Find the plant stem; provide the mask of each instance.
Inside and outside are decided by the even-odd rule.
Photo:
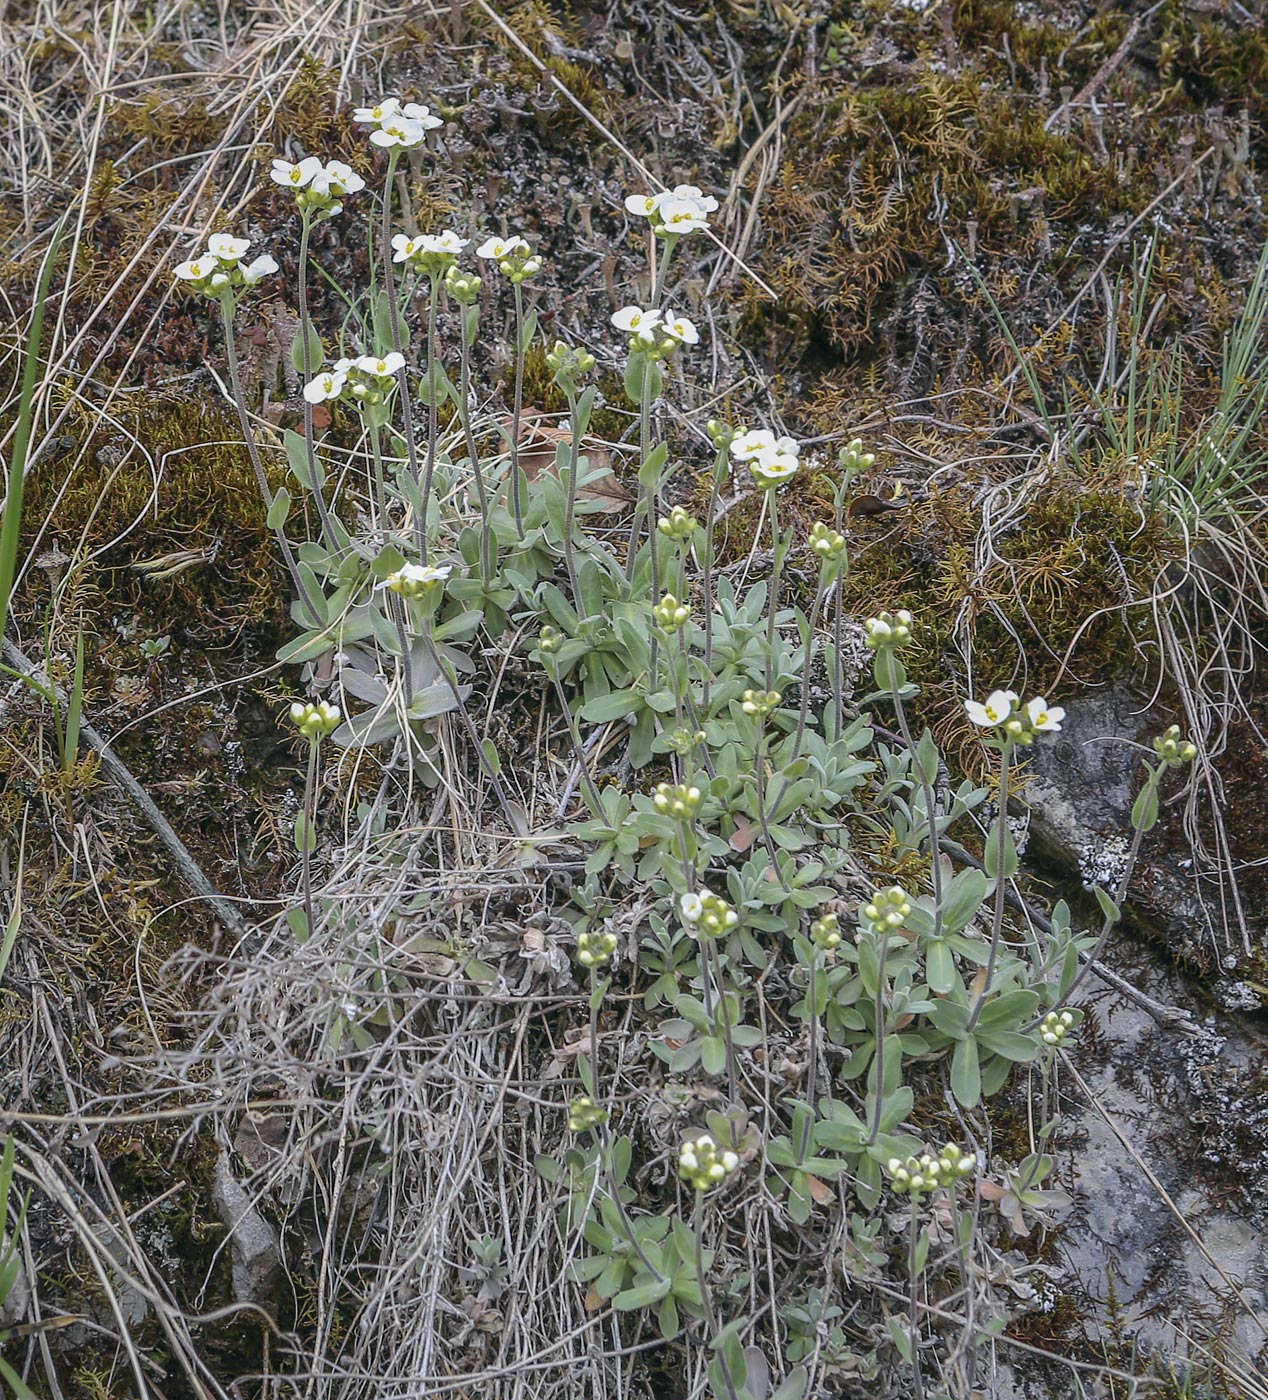
[[[767,491],[774,548],[774,561],[771,576],[770,597],[768,601],[769,613],[767,621],[767,649],[765,687],[768,692],[774,689],[774,678],[776,627],[776,618],[779,602],[779,592],[783,562],[776,496],[777,488],[772,487]]]
[[[413,700],[414,690],[412,667],[411,644],[408,632],[406,610],[404,601],[397,593],[390,593],[389,604],[401,649],[401,657],[399,671],[402,693],[402,700],[404,712],[403,727],[408,726],[408,712]]]
[[[311,362],[311,343],[312,321],[309,313],[307,269],[311,228],[311,210],[305,209],[302,214],[301,233],[298,262],[298,290],[302,370],[303,381],[306,385],[314,376],[315,367]],[[339,545],[325,501],[319,477],[314,438],[313,404],[304,396],[304,441],[309,483],[325,540],[332,551],[339,551]]]
[[[817,945],[812,944],[812,954],[809,969],[809,983],[807,1003],[808,1013],[808,1063],[806,1085],[806,1098],[810,1110],[801,1135],[804,1140],[795,1145],[798,1160],[804,1160],[810,1148],[814,1121],[814,1099],[816,1087],[819,1029],[819,1011],[817,991],[817,977],[820,951]]]
[[[900,732],[921,786],[929,827],[932,891],[934,903],[934,939],[941,939],[944,920],[942,873],[936,802],[933,786],[924,773],[913,739],[897,679],[891,665],[890,674],[890,695],[893,703]]]
[[[255,436],[245,405],[233,326],[233,299],[226,294],[220,301],[226,346],[226,356],[234,403],[251,464],[267,511],[272,510],[273,500]],[[313,625],[324,626],[325,619],[310,594],[298,569],[296,560],[283,526],[274,527],[274,533],[298,596],[309,614]]]
[[[872,1120],[867,1140],[869,1146],[876,1142],[880,1134],[884,1105],[885,1059],[887,1025],[886,1002],[887,980],[886,976],[889,935],[888,929],[882,929],[878,936],[879,948],[876,991],[874,1001],[875,1036],[876,1042],[874,1058],[876,1084]]]
[[[388,166],[383,192],[380,241],[384,280],[390,325],[392,350],[403,354],[403,347],[395,287],[391,241],[391,215],[392,191],[400,149],[390,148],[388,155]],[[401,383],[402,424],[410,476],[417,488],[420,481],[420,470],[413,422],[412,399],[407,373],[402,370]],[[427,497],[425,491],[422,496],[422,515],[416,522],[416,532],[421,561],[426,562],[426,521]]]
[[[705,528],[705,553],[702,585],[703,597],[705,642],[704,647],[704,671],[701,708],[707,715],[712,681],[713,605],[714,523],[718,495],[729,457],[728,448],[719,448],[716,455],[712,473]]]
[[[916,1266],[917,1248],[919,1233],[919,1219],[918,1196],[913,1193],[911,1197],[911,1223],[909,1240],[910,1308],[910,1341],[912,1357],[911,1361],[913,1380],[913,1400],[923,1400],[923,1383],[920,1356],[920,1330],[918,1322],[918,1272]]]
[[[695,1244],[695,1260],[706,1326],[712,1341],[720,1335],[705,1269],[703,1247],[703,1192],[696,1188],[693,1215],[693,1229]],[[722,1351],[717,1352],[720,1369],[729,1400],[739,1400],[739,1393],[735,1380],[731,1375]]]
[[[517,280],[513,285],[515,316],[516,354],[510,449],[511,490],[512,510],[517,537],[522,540],[524,535],[523,507],[519,469],[519,447],[520,427],[523,405],[523,393],[526,349],[524,345],[524,308],[522,286]]]
[[[428,558],[427,523],[437,452],[438,430],[438,388],[436,371],[438,367],[437,321],[439,282],[437,274],[432,273],[429,278],[429,295],[427,317],[426,344],[428,387],[427,444],[425,467],[421,489],[421,514],[417,525],[420,560],[425,564]]]
[[[308,939],[315,934],[311,874],[311,852],[315,839],[316,781],[320,740],[310,739],[304,801],[305,830],[301,853],[302,893]]]
[[[481,516],[480,541],[481,581],[486,590],[493,586],[493,570],[491,554],[491,523],[488,496],[473,432],[470,409],[470,357],[472,333],[474,326],[474,309],[464,305],[461,310],[462,320],[462,331],[460,343],[460,379],[459,412],[470,466],[474,478]]]
[[[601,798],[588,767],[576,725],[576,720],[571,710],[554,658],[545,658],[547,669],[553,683],[568,729],[570,744],[587,797],[597,817],[601,817],[603,812]]]
[[[996,965],[1003,930],[1006,884],[1005,867],[1008,844],[1007,813],[1012,743],[1006,740],[1001,746],[1001,764],[998,807],[996,883],[990,945],[982,986],[974,1005],[964,1033],[970,1035],[976,1025],[990,991]]]
[[[569,461],[563,534],[563,549],[565,565],[571,591],[573,605],[579,617],[584,617],[585,613],[575,568],[573,544],[580,438],[575,387],[570,386],[565,389],[570,417]]]
[[[371,485],[375,506],[375,527],[385,535],[389,525],[386,490],[381,449],[381,430],[377,420],[373,415],[378,409],[370,411],[368,426],[371,446],[372,468],[372,478]]]

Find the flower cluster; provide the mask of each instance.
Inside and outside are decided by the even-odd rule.
[[[690,185],[678,185],[672,190],[650,195],[634,194],[625,197],[624,206],[630,213],[647,218],[655,235],[664,238],[676,238],[708,229],[708,215],[718,210],[718,201],[711,196],[705,196],[700,188]]]
[[[365,356],[338,359],[330,370],[321,372],[304,386],[303,395],[308,402],[315,405],[346,398],[359,408],[372,407],[382,403],[395,386],[396,376],[405,366],[404,356],[398,352],[389,352],[385,357]]]
[[[657,523],[658,532],[677,543],[686,543],[699,528],[698,522],[683,506],[674,506],[667,517],[661,517]]]
[[[901,609],[894,613],[883,611],[878,616],[867,619],[864,625],[866,633],[865,643],[869,650],[878,651],[901,648],[911,641],[912,614],[909,610]]]
[[[289,717],[303,736],[313,742],[318,742],[337,728],[342,719],[342,712],[338,707],[321,700],[316,703],[297,701],[290,706]]]
[[[1179,725],[1172,725],[1153,741],[1153,749],[1163,763],[1170,767],[1180,767],[1192,762],[1198,751],[1193,742],[1181,739],[1181,731]]]
[[[722,1183],[737,1171],[740,1164],[738,1155],[730,1150],[720,1150],[714,1138],[707,1132],[684,1142],[679,1153],[679,1171],[683,1180],[700,1192],[705,1192]]]
[[[843,942],[838,917],[835,913],[828,913],[813,921],[810,927],[811,939],[821,951],[832,952]]]
[[[599,1105],[588,1095],[582,1095],[574,1099],[569,1105],[568,1127],[571,1132],[578,1133],[594,1129],[607,1121],[609,1116],[607,1111]]]
[[[691,617],[691,608],[686,604],[681,602],[672,594],[666,593],[652,609],[654,621],[658,627],[667,632],[672,632],[686,626]]]
[[[875,892],[871,900],[860,909],[860,922],[869,931],[877,934],[890,932],[901,929],[912,910],[909,897],[901,887],[893,886]]]
[[[910,1195],[916,1201],[921,1195],[943,1187],[951,1187],[974,1173],[978,1164],[972,1154],[964,1153],[954,1144],[947,1144],[936,1157],[926,1154],[920,1157],[892,1158],[885,1165],[894,1193]]]
[[[270,174],[272,181],[296,191],[298,209],[313,216],[314,221],[331,218],[342,211],[342,196],[361,192],[365,187],[364,179],[344,163],[336,160],[323,163],[319,157],[310,156],[295,164],[280,158],[273,160]]]
[[[430,596],[443,587],[451,572],[452,565],[433,566],[407,563],[387,577],[381,586],[407,598],[417,598]]]
[[[856,438],[839,450],[838,461],[847,480],[852,479],[863,471],[869,469],[875,462],[875,454],[863,451],[864,444],[861,438]]]
[[[985,702],[965,701],[965,708],[969,720],[978,727],[996,729],[1005,741],[1029,746],[1039,734],[1060,732],[1065,710],[1060,707],[1049,708],[1046,698],[1038,697],[1021,706],[1017,692],[998,690],[991,693]]]
[[[681,345],[696,345],[699,341],[699,333],[694,323],[684,316],[655,309],[644,309],[629,304],[611,316],[611,322],[616,328],[630,334],[629,347],[632,352],[639,352],[651,359],[669,358]]]
[[[558,652],[562,646],[565,639],[561,631],[550,624],[546,624],[541,628],[538,638],[538,649],[544,655],[552,655]]]
[[[775,690],[766,691],[751,689],[744,689],[741,699],[741,709],[744,714],[754,718],[763,719],[770,715],[780,704],[782,697],[780,692]]]
[[[412,270],[431,277],[443,276],[454,263],[469,242],[451,230],[445,230],[438,234],[422,234],[412,237],[402,233],[392,236],[393,262],[407,264]]]
[[[707,890],[698,893],[690,892],[681,895],[679,902],[679,910],[684,923],[699,936],[718,937],[734,928],[739,922],[738,914],[725,899]]]
[[[826,564],[838,561],[845,552],[847,544],[846,538],[832,527],[823,522],[816,522],[812,529],[810,539],[810,547]]]
[[[617,936],[609,931],[598,933],[590,931],[581,931],[577,936],[577,959],[580,964],[588,969],[596,969],[607,964],[615,953],[618,945]]]
[[[578,379],[592,370],[597,362],[594,355],[582,348],[574,348],[561,341],[556,341],[550,350],[546,352],[546,364],[553,372],[556,382],[567,392],[574,392]]]
[[[1052,1012],[1047,1013],[1040,1024],[1040,1038],[1044,1044],[1055,1048],[1063,1043],[1068,1031],[1074,1026],[1074,1017],[1070,1011]]]
[[[703,797],[700,787],[678,784],[660,783],[654,791],[652,801],[657,812],[681,822],[690,822],[699,811]]]
[[[443,125],[442,119],[432,113],[426,105],[415,103],[402,103],[399,98],[388,96],[372,106],[356,108],[352,118],[361,125],[371,127],[369,138],[372,144],[387,149],[412,149],[421,146],[425,140],[427,132]]]
[[[493,237],[487,240],[476,249],[476,256],[482,259],[494,261],[501,272],[514,284],[520,284],[537,274],[542,265],[540,256],[533,254],[530,246],[524,238],[517,235],[506,238]]]
[[[221,298],[256,284],[264,277],[278,272],[278,263],[269,255],[265,254],[244,265],[242,260],[250,248],[250,240],[217,233],[209,238],[206,253],[179,264],[174,270],[174,276],[196,292],[214,298]]]
[[[734,460],[746,464],[758,485],[766,490],[794,477],[799,467],[800,444],[788,436],[778,436],[770,429],[744,430],[733,436],[729,444],[729,450]]]
[[[463,273],[456,265],[452,265],[445,271],[444,282],[445,289],[450,297],[461,305],[468,306],[474,304],[478,296],[483,281],[478,275],[471,273]]]

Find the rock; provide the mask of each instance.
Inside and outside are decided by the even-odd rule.
[[[268,1305],[281,1271],[280,1240],[277,1232],[256,1207],[250,1194],[234,1176],[226,1153],[222,1150],[217,1164],[213,1189],[213,1203],[230,1234],[233,1261],[232,1278],[233,1292],[237,1301]]]

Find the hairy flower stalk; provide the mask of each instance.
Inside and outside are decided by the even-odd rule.
[[[1066,711],[1059,707],[1049,708],[1045,699],[1039,696],[1022,707],[1015,691],[993,691],[984,703],[966,701],[965,708],[969,721],[993,735],[986,742],[1000,751],[1000,773],[994,859],[995,895],[989,951],[981,986],[966,1026],[966,1034],[972,1034],[990,993],[1002,938],[1009,857],[1011,843],[1007,824],[1011,755],[1014,746],[1030,746],[1038,735],[1059,732]]]
[[[710,479],[710,490],[706,515],[702,587],[704,615],[704,669],[702,693],[702,708],[707,714],[713,675],[712,649],[713,645],[713,578],[715,523],[718,495],[728,469],[730,444],[736,432],[729,424],[711,419],[707,425],[707,432],[715,447],[715,456]]]
[[[890,936],[901,932],[912,906],[904,890],[896,885],[874,893],[872,900],[860,911],[860,920],[864,934],[873,937],[877,950],[876,988],[874,998],[875,1044],[875,1090],[872,1119],[867,1140],[869,1146],[875,1143],[880,1136],[883,1113],[887,1038],[888,1001],[887,960]]]
[[[446,276],[446,289],[461,306],[459,415],[480,511],[479,540],[482,584],[489,589],[494,583],[493,570],[490,510],[487,489],[471,420],[471,350],[474,339],[478,314],[475,303],[482,280],[474,275],[460,273],[452,266]]]
[[[516,348],[510,445],[510,465],[512,514],[517,537],[522,540],[524,536],[524,513],[519,462],[520,429],[522,416],[526,347],[524,343],[525,318],[522,283],[516,280],[513,284]]]
[[[313,327],[308,306],[308,262],[313,210],[305,205],[301,215],[301,230],[298,261],[298,284],[300,359],[300,371],[305,385],[313,378],[316,367],[312,363]],[[318,515],[324,539],[331,550],[342,554],[340,543],[325,502],[316,459],[313,418],[315,405],[306,395],[303,400],[305,453],[310,489]]]
[[[921,789],[929,831],[930,871],[934,908],[934,940],[942,938],[944,918],[943,899],[943,878],[935,791],[911,732],[902,695],[906,674],[895,653],[911,640],[911,613],[903,609],[892,615],[886,612],[867,622],[867,646],[876,652],[875,672],[878,685],[888,690],[902,738]]]
[[[393,145],[388,148],[388,161],[382,196],[380,234],[382,267],[390,327],[390,342],[394,353],[403,355],[403,349],[394,273],[391,222],[392,194],[401,145]],[[412,396],[407,378],[403,375],[401,390],[402,425],[410,477],[420,494],[420,509],[416,512],[415,525],[416,544],[421,562],[427,562],[427,522],[430,476],[425,487],[420,484],[420,466],[414,430]],[[434,317],[430,315],[427,352],[430,358],[434,345]],[[434,453],[433,433],[429,438],[429,463]],[[435,300],[433,287],[432,308]]]
[[[585,757],[576,718],[563,687],[560,675],[557,654],[564,640],[559,630],[549,624],[542,627],[537,644],[538,656],[552,683],[566,724],[574,761],[584,787],[587,800],[597,818],[603,811],[601,798]]]
[[[226,347],[226,357],[234,403],[248,453],[267,511],[272,512],[274,498],[269,486],[252,425],[245,406],[233,324],[234,302],[231,295],[223,295],[220,299]],[[298,569],[297,562],[283,524],[273,525],[273,532],[295,589],[309,616],[311,624],[324,625],[324,612],[319,609]]]
[[[316,795],[319,751],[323,739],[337,727],[343,717],[339,708],[326,702],[308,703],[297,701],[290,707],[289,718],[308,742],[308,752],[301,829],[296,835],[301,857],[301,875],[306,937],[311,937],[315,932],[311,874],[311,854],[315,845]]]

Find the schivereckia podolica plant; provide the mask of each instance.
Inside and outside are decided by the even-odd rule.
[[[884,1375],[911,1394],[941,1393],[1005,1327],[1009,1305],[986,1286],[1008,1233],[1025,1233],[1064,1201],[1054,1177],[1059,1068],[1081,1016],[1069,1003],[1116,922],[1131,872],[1099,896],[1104,926],[1084,933],[1058,903],[1045,933],[1008,912],[1018,867],[1008,799],[1030,747],[1061,728],[1062,708],[1003,688],[965,705],[998,774],[992,787],[947,783],[939,747],[910,721],[918,686],[903,662],[922,619],[902,610],[851,624],[841,613],[850,489],[873,459],[855,439],[831,466],[774,425],[691,420],[681,441],[665,408],[707,337],[681,310],[680,250],[707,235],[717,201],[692,185],[630,194],[623,204],[648,252],[646,274],[591,342],[540,347],[567,412],[551,468],[525,465],[525,367],[541,338],[532,285],[543,261],[524,235],[418,227],[399,173],[441,122],[426,106],[389,98],[355,112],[376,157],[361,173],[318,154],[272,164],[271,179],[296,193],[300,256],[297,286],[277,289],[299,312],[292,359],[304,382],[304,431],[284,433],[285,485],[244,401],[233,341],[238,306],[276,283],[277,262],[225,231],[175,269],[180,283],[218,306],[240,423],[292,589],[295,633],[278,654],[309,693],[289,713],[306,747],[307,779],[295,829],[301,888],[286,934],[307,958],[330,946],[321,1050],[328,1064],[379,1065],[415,1019],[513,999],[504,972],[477,953],[478,936],[401,880],[394,914],[369,919],[337,886],[338,850],[382,849],[446,796],[453,819],[518,867],[547,869],[561,843],[578,857],[537,889],[552,940],[574,956],[552,965],[551,1032],[570,1046],[555,1081],[519,1087],[551,1124],[519,1160],[548,1192],[550,1288],[572,1290],[595,1327],[601,1375],[625,1375],[652,1335],[680,1340],[681,1393],[740,1400],[791,1400]],[[612,370],[627,402],[636,491],[627,527],[595,531],[592,483],[608,470],[589,450],[599,374]],[[334,218],[361,222],[374,254],[369,285],[341,289],[348,313],[339,327],[315,326],[308,305],[311,230]],[[488,736],[484,695],[506,668],[529,673],[562,742],[547,756],[499,752]],[[981,1106],[1020,1078],[1034,1095],[1028,1155],[988,1160]],[[722,499],[751,495],[765,569],[745,583],[718,559]],[[513,326],[513,408],[502,420],[480,411],[491,306]],[[1132,863],[1158,814],[1161,779],[1195,754],[1176,730],[1159,738],[1133,814]],[[817,1261],[787,1292],[732,1225],[759,1211],[783,1245]],[[555,764],[567,824],[535,831],[522,790],[539,760]],[[389,1323],[372,1290],[322,1303],[353,1312],[340,1360]],[[376,764],[384,779],[375,800],[347,799],[363,833],[336,835],[337,783]],[[397,1172],[408,1170],[405,1120],[384,1113],[361,1125]],[[807,529],[787,496],[809,471],[829,485],[833,507]],[[356,447],[337,459],[315,431],[317,406]],[[429,961],[425,976],[396,954],[415,915],[433,930],[404,945]],[[660,1145],[641,1114],[652,1085],[662,1109]],[[863,658],[870,658],[872,692],[846,704]],[[477,1251],[484,1278],[503,1256],[493,1236]]]

